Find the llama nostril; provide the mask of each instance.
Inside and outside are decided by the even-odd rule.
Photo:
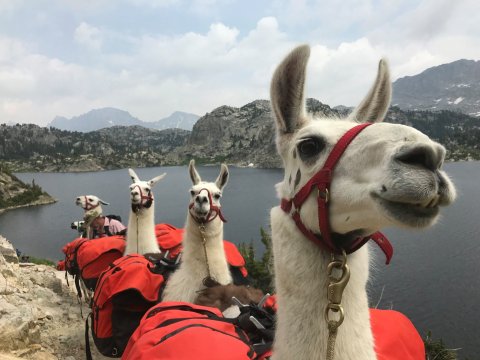
[[[204,196],[197,196],[195,200],[197,203],[202,204],[203,204],[208,202],[208,198]]]
[[[423,167],[432,171],[437,170],[441,165],[443,161],[443,157],[441,152],[437,152],[433,147],[425,146],[414,146],[416,147],[405,148],[401,149],[399,153],[395,157],[395,159],[405,164]]]

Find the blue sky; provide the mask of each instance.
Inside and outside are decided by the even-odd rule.
[[[268,97],[269,82],[273,71],[284,55],[297,44],[308,43],[313,47],[308,70],[307,95],[333,106],[341,104],[353,106],[364,96],[374,78],[378,60],[383,56],[389,60],[393,78],[416,74],[429,67],[463,58],[480,60],[480,6],[476,0],[407,0],[355,0],[351,1],[281,0],[266,1],[233,0],[0,0],[0,123],[20,122],[47,125],[56,115],[70,117],[79,115],[95,108],[114,107],[129,111],[132,115],[146,121],[158,120],[177,110],[203,115],[221,105],[241,106],[255,99]]]

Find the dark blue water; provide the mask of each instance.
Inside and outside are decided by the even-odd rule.
[[[414,232],[403,229],[389,229],[385,231],[394,245],[395,251],[391,265],[385,267],[383,256],[375,246],[371,246],[374,257],[369,293],[373,307],[379,302],[379,308],[393,308],[406,314],[414,323],[423,336],[430,329],[436,339],[442,337],[450,348],[460,348],[460,358],[478,359],[477,351],[480,347],[480,224],[479,218],[480,196],[478,185],[480,177],[480,162],[446,164],[446,169],[454,180],[460,194],[456,203],[443,211],[443,217],[435,227],[426,231]],[[27,182],[33,180],[58,200],[57,204],[15,210],[0,215],[0,233],[14,243],[17,248],[31,255],[55,260],[62,257],[61,247],[76,235],[70,228],[71,221],[82,219],[82,210],[74,205],[74,199],[77,195],[94,194],[109,202],[109,206],[104,206],[104,213],[121,215],[126,225],[128,219],[130,179],[126,169],[106,172],[71,174],[18,174],[19,178]],[[225,238],[237,243],[254,241],[259,251],[263,250],[259,240],[259,227],[268,228],[269,209],[278,203],[273,185],[282,179],[282,170],[230,168],[230,178],[222,199],[223,211],[228,221],[225,225]],[[154,186],[156,223],[165,222],[182,227],[185,220],[189,196],[188,191],[191,184],[186,167],[137,169],[140,179],[148,179],[167,171],[167,177]],[[203,179],[214,180],[219,172],[219,167],[200,167],[199,171]]]

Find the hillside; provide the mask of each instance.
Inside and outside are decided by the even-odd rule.
[[[53,172],[76,171],[92,171],[138,166],[142,167],[164,165],[170,165],[164,159],[170,152],[186,143],[189,132],[181,129],[153,130],[137,126],[123,127],[118,126],[87,133],[65,131],[53,128],[43,128],[33,124],[21,125],[12,126],[0,125],[0,132],[3,136],[0,140],[0,161],[5,160],[14,171],[49,171]]]
[[[0,322],[0,360],[48,360],[59,359],[66,360],[85,359],[85,342],[84,337],[85,317],[89,310],[86,304],[79,304],[72,281],[68,288],[64,276],[64,272],[56,271],[53,267],[19,262],[12,244],[0,235],[0,282],[2,286],[0,290],[0,307],[1,311]],[[93,358],[97,360],[108,359],[97,352],[95,346],[91,345]]]
[[[463,59],[454,62],[430,68],[417,75],[404,77],[397,80],[393,83],[393,97],[392,104],[404,110],[448,110],[462,112],[471,116],[480,117],[480,61],[468,60]]]
[[[25,184],[22,182],[0,163],[0,214],[4,209],[26,206],[53,203],[55,200],[42,190],[39,186],[34,183],[30,184]]]
[[[117,126],[87,133],[63,131],[55,128],[42,128],[35,125],[0,125],[0,157],[13,171],[91,171],[121,168],[132,166],[142,167],[185,164],[189,159],[194,158],[200,163],[207,164],[225,162],[239,166],[280,167],[281,163],[275,148],[275,131],[269,102],[265,100],[257,100],[239,108],[225,106],[219,107],[198,120],[191,131],[176,129],[158,130],[148,129],[138,126]],[[478,142],[480,135],[480,120],[458,112],[446,111],[405,111],[392,106],[385,121],[413,126],[447,147],[449,160],[465,160],[480,159],[480,150]],[[337,116],[349,111],[347,109],[333,109],[315,99],[307,99],[307,106],[309,111],[319,115]]]

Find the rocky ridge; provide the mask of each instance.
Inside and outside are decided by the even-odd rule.
[[[80,305],[72,288],[67,286],[64,278],[64,274],[49,266],[24,263],[19,262],[12,244],[0,235],[0,359],[18,360],[22,359],[41,360],[79,360],[85,358],[85,348],[84,331],[85,321],[82,317],[79,306],[83,306],[83,315],[88,314],[88,309],[85,304]],[[95,346],[91,346],[95,360],[107,359],[97,352]]]
[[[85,133],[63,131],[53,128],[41,128],[35,125],[18,125],[14,126],[0,125],[0,134],[4,133],[4,139],[0,138],[0,163],[2,159],[13,171],[91,171],[137,167],[173,165],[184,165],[193,157],[201,164],[216,164],[223,162],[233,165],[269,168],[282,166],[281,161],[277,154],[275,142],[275,129],[270,105],[267,100],[257,100],[239,108],[227,106],[222,106],[205,115],[197,121],[191,132],[178,129],[156,130],[148,129],[138,126],[116,127]],[[406,111],[392,106],[384,121],[411,125],[447,147],[447,160],[480,160],[480,148],[477,140],[480,136],[480,123],[477,118],[459,112],[445,111]],[[320,116],[339,117],[347,114],[351,109],[343,107],[333,109],[317,100],[307,99],[307,111]]]

